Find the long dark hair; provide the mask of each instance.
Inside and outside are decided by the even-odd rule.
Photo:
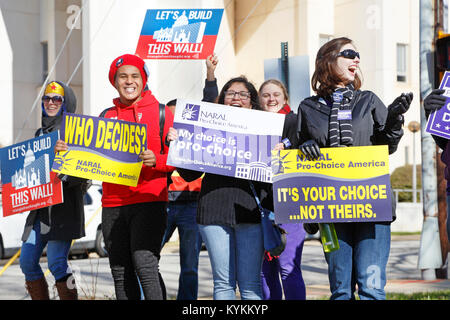
[[[311,80],[312,89],[320,96],[325,97],[330,96],[335,88],[341,81],[340,77],[336,69],[336,63],[341,47],[347,44],[353,44],[352,40],[346,37],[342,37],[333,39],[323,45],[319,50],[316,57],[315,66],[315,70]],[[353,84],[356,91],[362,86],[362,81],[357,71]]]
[[[255,87],[245,76],[241,75],[241,76],[230,79],[223,87],[218,97],[218,104],[224,104],[225,96],[225,92],[230,88],[232,84],[237,82],[240,83],[244,84],[244,85],[247,89],[251,95],[250,100],[251,98],[251,102],[252,109],[261,110],[258,97],[258,93]]]

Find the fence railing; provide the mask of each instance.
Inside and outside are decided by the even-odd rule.
[[[412,199],[407,198],[403,198],[401,202],[414,202],[413,199],[413,194],[414,190],[412,189],[393,189],[394,195],[397,204],[399,201],[399,193],[409,193],[411,194],[410,198]],[[417,196],[416,198],[416,202],[421,202],[422,200],[422,189],[417,189],[416,192]]]

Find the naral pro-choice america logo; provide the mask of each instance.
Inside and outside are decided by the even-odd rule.
[[[187,103],[182,113],[182,118],[183,120],[187,120],[198,121],[199,116],[200,112],[200,105],[188,104]]]

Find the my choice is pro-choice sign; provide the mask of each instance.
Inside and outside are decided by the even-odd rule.
[[[281,114],[228,106],[204,102],[178,100],[174,120],[174,127],[178,133],[178,140],[171,142],[167,164],[177,167],[212,173],[257,181],[272,182],[271,151],[281,139],[285,116]]]

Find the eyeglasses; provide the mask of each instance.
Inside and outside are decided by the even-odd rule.
[[[237,93],[238,95],[241,100],[245,100],[249,98],[250,97],[250,93],[245,91],[236,92],[232,90],[227,90],[229,91],[225,91],[225,97],[228,98],[234,98]]]
[[[355,59],[353,58],[358,57],[360,60],[360,54],[354,50],[350,49],[345,49],[347,50],[344,50],[338,54],[338,57],[341,56],[348,59]]]
[[[62,96],[56,95],[58,96],[49,97],[51,96],[43,96],[42,98],[42,102],[45,104],[49,104],[51,100],[54,104],[62,104],[64,100],[64,97]]]

